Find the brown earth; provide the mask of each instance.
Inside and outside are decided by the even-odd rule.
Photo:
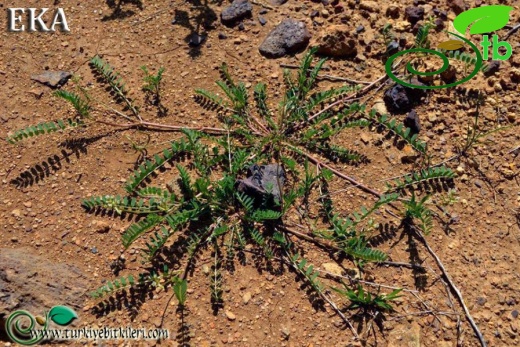
[[[158,117],[154,107],[142,107],[142,117],[162,123],[190,126],[220,126],[216,113],[201,109],[192,98],[194,88],[203,87],[217,92],[213,82],[219,79],[218,66],[226,61],[232,74],[249,85],[265,81],[273,99],[281,98],[283,85],[281,64],[297,65],[303,54],[277,59],[262,58],[257,47],[278,22],[287,17],[305,21],[314,39],[330,25],[364,26],[355,57],[329,59],[325,74],[372,82],[385,74],[383,61],[376,55],[384,50],[383,38],[377,32],[388,22],[394,23],[395,31],[412,45],[414,36],[404,17],[404,7],[413,6],[413,0],[388,2],[362,1],[359,7],[352,1],[332,1],[327,5],[318,2],[291,0],[264,13],[267,24],[261,27],[256,18],[266,0],[254,2],[252,19],[244,22],[245,30],[223,26],[218,17],[225,4],[190,1],[145,1],[141,10],[131,1],[122,1],[118,12],[110,1],[58,1],[69,19],[70,33],[13,33],[3,30],[0,42],[0,103],[1,137],[29,125],[74,114],[66,103],[52,96],[52,90],[31,80],[30,76],[46,70],[66,70],[82,78],[78,83],[89,88],[95,98],[110,102],[88,66],[88,60],[98,53],[120,72],[138,105],[144,104],[140,66],[145,65],[152,71],[165,67],[162,101],[169,111],[167,117]],[[29,249],[51,261],[74,265],[90,278],[77,326],[166,327],[173,336],[182,330],[171,290],[155,293],[134,309],[116,308],[105,315],[95,315],[91,309],[95,304],[86,294],[115,277],[109,265],[123,252],[120,235],[131,222],[117,218],[85,213],[80,204],[84,197],[109,194],[124,194],[123,183],[129,176],[139,155],[132,148],[130,140],[143,143],[147,137],[143,131],[119,131],[101,125],[29,139],[17,145],[4,144],[0,149],[2,187],[0,213],[3,229],[0,248]],[[481,89],[488,97],[482,109],[481,126],[486,131],[504,128],[485,137],[471,152],[471,156],[446,163],[460,175],[455,181],[458,202],[446,208],[447,214],[433,207],[439,216],[427,240],[457,286],[489,346],[519,346],[520,271],[517,261],[520,248],[520,216],[519,161],[518,102],[520,58],[520,34],[514,33],[508,40],[514,52],[493,77],[478,76],[463,87]],[[212,266],[210,253],[201,256],[189,281],[186,321],[192,346],[356,346],[351,333],[328,306],[325,311],[314,309],[296,274],[286,269],[281,274],[259,269],[249,254],[245,265],[237,264],[235,274],[224,273],[224,309],[213,315],[204,265]],[[427,269],[425,286],[418,289],[409,268],[368,266],[363,279],[407,290],[396,305],[396,312],[388,315],[382,331],[361,326],[367,345],[390,346],[479,346],[460,304],[449,290],[437,264],[421,243],[414,258],[400,231],[379,246],[395,262],[419,262]],[[427,142],[435,164],[456,155],[472,119],[472,107],[458,101],[453,92],[430,91],[427,100],[415,108],[422,121],[421,139]],[[364,153],[371,163],[342,169],[371,187],[384,190],[384,180],[410,172],[414,166],[401,160],[410,153],[406,147],[400,150],[374,133],[348,130],[334,140]],[[372,198],[353,187],[335,194],[345,214],[359,208],[361,201]],[[300,239],[308,259],[320,269],[334,270],[333,261],[316,247]],[[21,174],[57,155],[60,159],[56,168],[31,183]],[[450,1],[418,2],[429,16],[435,7],[446,11],[450,20],[456,16]],[[166,141],[180,136],[175,133],[152,133],[148,153],[160,151]],[[138,250],[129,250],[125,272],[135,274],[142,270]],[[485,1],[515,6],[509,25],[520,22],[520,9],[515,1]],[[200,47],[189,47],[186,40],[195,32],[208,36]],[[58,7],[50,1],[25,0],[24,7]],[[385,84],[367,101],[370,108],[391,84]],[[331,191],[349,188],[345,181],[334,181]],[[400,16],[392,20],[386,8],[395,5]],[[430,38],[435,44],[445,39],[445,34],[434,32]],[[9,182],[20,176],[27,184],[19,188]],[[19,1],[7,0],[0,8],[21,6]],[[158,184],[166,184],[171,178],[167,173],[158,177]],[[464,2],[470,9],[484,2],[468,0]],[[176,336],[160,344],[177,345]],[[309,16],[314,9],[320,13],[313,22]],[[504,28],[496,33],[502,38],[511,28]],[[151,342],[129,342],[125,345],[147,345]],[[342,264],[347,269],[355,266],[345,259]],[[1,16],[0,25],[7,28],[6,17]],[[326,80],[320,86],[341,85]],[[228,38],[218,39],[219,32]]]

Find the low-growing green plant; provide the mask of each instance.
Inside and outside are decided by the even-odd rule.
[[[396,37],[396,36],[392,29],[392,24],[388,23],[381,28],[380,33],[382,34],[384,43],[386,48],[385,53],[387,56],[391,54],[395,48],[398,48],[398,42],[397,44]],[[397,47],[393,47],[393,46],[397,46]]]
[[[399,293],[403,290],[401,289],[397,289],[388,294],[374,294],[364,290],[362,286],[358,285],[357,289],[353,290],[344,284],[345,289],[332,288],[337,292],[347,298],[350,302],[350,305],[346,309],[361,310],[366,313],[370,313],[373,317],[378,312],[382,312],[393,311],[394,309],[390,303],[400,297]]]
[[[82,204],[87,211],[109,211],[117,215],[130,215],[136,218],[121,236],[125,250],[135,246],[141,249],[144,263],[155,265],[139,275],[137,281],[130,275],[108,282],[91,294],[97,300],[132,287],[149,288],[160,291],[172,287],[181,307],[185,306],[190,271],[196,264],[197,257],[207,249],[213,258],[209,283],[212,304],[216,310],[224,305],[224,264],[232,262],[237,252],[243,252],[248,244],[268,262],[276,258],[283,258],[306,280],[317,295],[328,302],[342,318],[346,319],[333,303],[318,278],[319,274],[290,239],[295,236],[315,241],[336,255],[350,259],[361,268],[370,263],[384,262],[389,257],[386,253],[371,246],[367,230],[374,230],[374,218],[385,219],[378,211],[388,208],[399,210],[408,221],[420,221],[421,230],[427,233],[434,227],[424,199],[406,198],[404,188],[435,179],[439,180],[452,179],[454,174],[448,168],[425,169],[394,182],[385,195],[358,182],[338,169],[337,163],[361,165],[368,162],[366,155],[336,143],[337,135],[350,127],[366,131],[382,130],[409,144],[420,156],[427,156],[427,146],[408,130],[385,115],[377,117],[374,111],[366,112],[363,104],[357,103],[359,87],[346,86],[316,91],[318,74],[326,60],[320,60],[312,67],[315,50],[311,49],[304,57],[296,75],[284,71],[285,91],[281,101],[273,107],[268,97],[266,84],[259,83],[253,89],[252,97],[244,82],[235,82],[225,64],[221,68],[222,81],[216,82],[223,95],[200,89],[196,91],[196,101],[207,109],[218,110],[222,128],[191,128],[156,124],[143,120],[140,109],[130,100],[123,80],[108,63],[96,56],[92,61],[92,68],[110,88],[115,98],[124,104],[123,112],[112,110],[115,114],[132,123],[120,124],[89,116],[91,101],[70,92],[62,92],[57,95],[72,103],[79,118],[127,129],[167,129],[182,132],[183,136],[142,162],[125,183],[125,195],[100,195],[83,200]],[[324,190],[332,179],[344,179],[378,199],[370,207],[358,207],[358,211],[342,216],[329,195],[315,199],[315,192]],[[360,286],[356,292],[349,290],[343,293],[359,308],[390,310],[389,302],[397,297],[398,290],[386,296],[366,294]],[[153,185],[154,177],[167,165],[176,176],[176,187]],[[21,130],[7,139],[13,143],[54,128],[42,125]],[[181,253],[167,265],[157,268],[157,261],[165,257],[174,242]],[[295,232],[291,219],[296,211],[312,228]],[[162,70],[155,76],[148,75],[148,92],[158,93]],[[309,212],[316,203],[320,205],[322,222],[318,223]],[[263,183],[262,171],[271,168],[270,183]]]
[[[146,66],[142,66],[141,68],[145,75],[144,78],[144,84],[142,90],[146,92],[147,100],[149,103],[158,107],[159,115],[164,116],[166,115],[168,110],[164,106],[161,101],[161,84],[163,76],[165,69],[164,67],[160,67],[156,75],[151,74]]]
[[[412,224],[417,224],[421,231],[427,235],[430,233],[433,227],[432,216],[432,211],[425,205],[429,200],[430,196],[426,195],[422,199],[418,200],[416,198],[415,193],[412,193],[411,199],[403,202],[406,206],[405,219],[408,222]]]

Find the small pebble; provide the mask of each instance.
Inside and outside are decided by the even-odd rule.
[[[243,296],[243,300],[244,304],[249,304],[247,303],[251,300],[252,294],[250,292],[245,292]]]
[[[234,321],[236,318],[235,314],[230,311],[226,311],[225,313],[227,318],[231,321]]]
[[[477,300],[477,304],[481,306],[483,306],[487,301],[487,299],[483,297],[478,297]]]
[[[206,37],[202,35],[196,34],[198,33],[194,33],[190,36],[189,41],[189,45],[195,47],[199,46],[204,42]]]

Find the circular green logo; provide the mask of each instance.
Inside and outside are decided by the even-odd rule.
[[[403,56],[409,53],[423,53],[432,54],[442,59],[443,63],[442,67],[432,72],[422,72],[418,71],[412,66],[410,61],[407,63],[406,68],[409,73],[416,76],[432,76],[440,74],[448,69],[449,65],[448,57],[439,51],[423,48],[415,48],[401,51],[389,57],[385,65],[385,70],[389,77],[397,83],[410,88],[427,89],[437,89],[453,87],[466,82],[474,77],[480,70],[483,64],[482,56],[477,47],[473,43],[461,36],[451,32],[447,32],[459,38],[470,46],[476,55],[476,60],[473,71],[469,75],[462,79],[448,84],[427,86],[429,85],[419,85],[413,84],[408,81],[402,80],[394,74],[392,67],[396,58]]]

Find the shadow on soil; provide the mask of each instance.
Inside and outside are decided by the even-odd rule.
[[[207,38],[207,31],[211,30],[215,28],[214,24],[218,19],[218,17],[214,10],[210,7],[210,3],[219,6],[223,3],[223,0],[216,0],[212,1],[206,0],[192,0],[188,2],[192,5],[192,9],[195,13],[193,14],[176,8],[174,18],[174,23],[190,30],[190,33],[183,39],[190,46],[189,53],[190,57],[196,58],[202,54],[200,50]]]
[[[71,158],[79,159],[88,153],[87,146],[93,143],[108,135],[106,134],[101,135],[89,138],[82,138],[67,140],[63,142],[58,146],[62,148],[60,152],[49,156],[48,158],[40,163],[34,165],[20,174],[9,182],[19,188],[25,188],[39,183],[44,180],[49,176],[61,170],[62,168],[62,162],[71,163]]]
[[[106,0],[106,4],[112,9],[112,14],[103,17],[101,21],[107,21],[126,18],[134,15],[135,11],[131,9],[127,9],[125,5],[132,5],[139,10],[143,10],[143,2],[140,0]]]

